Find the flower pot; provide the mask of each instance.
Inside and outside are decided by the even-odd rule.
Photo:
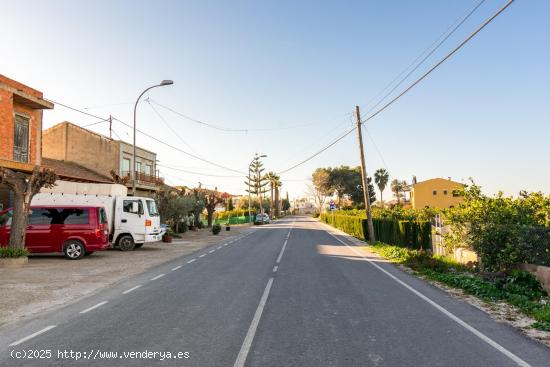
[[[226,226],[226,231],[230,231],[230,226],[228,226],[230,225]]]
[[[28,263],[28,257],[24,256],[26,257],[10,258],[0,258],[0,268],[20,268],[26,266]]]

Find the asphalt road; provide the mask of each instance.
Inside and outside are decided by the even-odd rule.
[[[138,277],[122,282],[78,302],[28,321],[0,329],[0,366],[313,366],[496,366],[550,366],[550,349],[525,337],[507,325],[497,323],[474,307],[450,297],[438,289],[397,269],[393,265],[363,257],[348,238],[306,217],[295,217],[253,229],[229,242],[221,243],[154,268]]]

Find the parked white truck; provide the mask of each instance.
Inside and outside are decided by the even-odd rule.
[[[109,238],[112,246],[124,251],[132,250],[140,247],[145,243],[155,242],[161,240],[163,233],[160,224],[160,218],[155,201],[151,198],[131,196],[127,196],[127,187],[117,184],[100,184],[71,182],[58,180],[53,188],[43,188],[33,199],[30,205],[47,205],[104,206],[109,224]]]

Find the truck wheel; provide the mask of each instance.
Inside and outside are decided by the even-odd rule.
[[[133,239],[131,235],[124,235],[119,238],[118,242],[118,246],[119,250],[124,251],[129,251],[134,250],[135,246],[135,244]]]
[[[138,249],[142,247],[143,245],[143,243],[136,243],[135,245],[135,249]]]
[[[73,260],[77,260],[83,257],[86,253],[84,245],[79,241],[77,240],[70,240],[65,243],[63,247],[63,251],[66,257],[69,259]]]

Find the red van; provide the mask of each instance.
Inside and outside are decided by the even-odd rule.
[[[63,252],[67,258],[75,260],[99,250],[106,250],[109,246],[109,236],[107,216],[104,207],[76,206],[31,206],[31,213],[28,218],[28,224],[26,234],[26,246],[30,253],[40,253]],[[6,246],[9,240],[12,216],[12,209],[0,212],[0,246]]]

